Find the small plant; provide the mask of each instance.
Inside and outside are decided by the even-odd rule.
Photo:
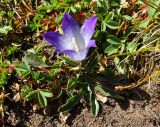
[[[112,90],[105,89],[99,85],[91,82],[91,75],[96,75],[97,68],[99,68],[97,61],[99,57],[98,55],[94,58],[86,58],[88,50],[91,46],[96,46],[95,41],[90,39],[94,32],[94,29],[97,19],[96,17],[92,17],[87,20],[82,27],[81,30],[83,32],[83,36],[81,36],[80,29],[76,21],[68,14],[64,14],[64,17],[62,23],[63,31],[65,32],[63,36],[57,33],[53,32],[48,32],[44,34],[44,38],[48,41],[54,46],[55,46],[58,53],[64,53],[70,56],[70,58],[66,56],[58,56],[61,62],[57,63],[47,61],[47,59],[44,60],[39,58],[45,58],[39,54],[41,52],[34,52],[37,50],[29,50],[24,57],[22,65],[15,67],[17,73],[24,78],[27,78],[27,80],[32,82],[32,86],[26,86],[22,88],[22,95],[25,101],[29,101],[35,98],[39,99],[38,100],[42,107],[47,105],[47,101],[46,97],[58,98],[62,98],[64,94],[67,96],[67,101],[59,107],[59,111],[63,112],[71,110],[80,100],[85,95],[90,101],[92,111],[95,116],[97,116],[99,109],[99,104],[95,95],[97,95],[97,91],[103,96],[109,96],[118,98],[123,99],[119,94]],[[68,39],[72,39],[70,40],[71,44],[65,45],[68,41]],[[85,61],[81,62],[84,58],[88,59],[88,62]],[[55,80],[56,84],[52,85]],[[75,29],[78,32],[74,32]],[[40,71],[37,70],[39,67]],[[61,44],[64,43],[64,45]]]

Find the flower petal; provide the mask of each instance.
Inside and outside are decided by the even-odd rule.
[[[78,47],[79,52],[83,50],[85,47],[85,43],[83,38],[80,32],[81,32],[80,28],[76,20],[70,15],[66,13],[65,12],[62,22],[62,27],[64,34],[64,38],[70,38],[70,41],[67,43],[72,43],[72,44],[74,48],[74,50],[78,49],[75,47]],[[73,39],[75,40],[73,44]]]
[[[58,33],[51,31],[49,32],[47,32],[43,34],[43,38],[47,41],[52,45],[55,47],[56,47],[57,50],[60,50],[62,48],[60,43],[61,39],[59,38],[62,38],[62,35]]]
[[[67,49],[73,50],[74,48],[72,44],[68,42],[70,42],[70,39],[68,38],[66,38],[60,34],[52,31],[49,32],[47,32],[43,34],[43,38],[56,48],[57,52],[60,52]]]
[[[72,16],[67,13],[65,13],[63,18],[62,21],[62,29],[65,34],[68,30],[69,29],[80,29],[80,28],[77,22]]]
[[[97,47],[96,46],[95,40],[90,40],[87,48],[93,47]]]
[[[81,28],[81,32],[83,37],[85,41],[85,44],[88,48],[89,41],[91,38],[94,32],[96,23],[97,21],[97,17],[94,16],[86,20]]]
[[[78,61],[84,60],[86,58],[88,51],[88,49],[85,49],[85,50],[81,52],[77,52],[73,50],[65,50],[60,53],[62,53],[66,54],[72,58],[73,60]]]

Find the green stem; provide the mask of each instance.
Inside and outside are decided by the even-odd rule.
[[[118,54],[114,54],[107,57],[105,58],[108,59],[109,59],[120,56],[128,55],[137,53],[151,50],[155,50],[155,47],[151,47],[153,46],[149,47],[137,50],[138,51],[129,52]]]

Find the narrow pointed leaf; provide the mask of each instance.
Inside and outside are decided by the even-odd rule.
[[[94,116],[97,116],[99,112],[99,104],[96,98],[93,98],[91,102],[91,109]]]
[[[53,97],[53,95],[51,91],[44,89],[42,90],[40,90],[41,95],[45,96],[46,97]]]
[[[111,29],[118,29],[120,25],[118,22],[114,21],[108,21],[106,24],[107,27]]]
[[[116,99],[124,100],[124,97],[118,94],[117,92],[110,89],[105,88],[100,85],[96,85],[95,90],[96,92],[104,96],[108,97],[112,97]]]
[[[77,79],[74,77],[70,79],[69,78],[67,85],[67,90],[72,90],[76,87],[77,83]]]
[[[78,95],[73,96],[67,100],[67,102],[63,105],[59,107],[59,111],[61,112],[68,111],[74,108],[75,105],[79,102],[81,94],[82,94],[82,90],[81,90],[76,94]]]
[[[111,20],[112,20],[112,19],[114,15],[114,13],[113,12],[109,12],[109,14],[105,17],[104,22],[106,23]]]
[[[39,91],[38,96],[39,103],[42,105],[40,106],[47,106],[47,100],[45,96],[43,96]]]

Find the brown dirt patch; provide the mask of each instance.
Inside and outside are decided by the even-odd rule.
[[[160,127],[160,105],[158,89],[159,87],[158,85],[148,84],[143,86],[140,88],[142,89],[138,88],[135,89],[127,96],[125,101],[118,101],[111,98],[108,98],[108,100],[106,104],[101,104],[101,110],[98,116],[94,117],[91,113],[89,108],[85,107],[85,109],[81,104],[77,105],[74,110],[70,112],[71,114],[67,120],[67,122],[65,123],[60,122],[58,118],[58,113],[51,113],[53,114],[47,116],[43,114],[43,111],[33,111],[29,105],[25,107],[20,104],[14,103],[16,104],[10,104],[8,107],[6,115],[5,113],[6,120],[5,118],[6,126],[9,127],[58,127],[62,126],[67,127]]]

